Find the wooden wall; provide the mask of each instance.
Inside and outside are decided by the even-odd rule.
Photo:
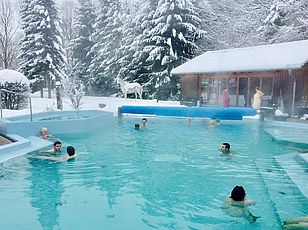
[[[308,97],[308,65],[301,69],[297,70],[291,71],[291,76],[289,76],[289,72],[285,70],[283,71],[260,72],[248,73],[235,73],[220,75],[222,74],[212,75],[180,75],[181,89],[181,101],[196,101],[200,99],[201,91],[201,78],[213,78],[229,77],[245,78],[258,79],[262,83],[261,77],[269,77],[273,79],[272,99],[272,103],[277,104],[280,91],[283,97],[285,109],[285,112],[291,114],[292,108],[293,84],[295,76],[296,83],[295,108],[302,104],[302,96]],[[255,90],[251,88],[250,90],[253,94]],[[239,88],[238,91],[242,91]]]
[[[181,101],[194,101],[196,102],[199,98],[199,83],[200,79],[198,75],[183,75],[180,80],[181,84]]]

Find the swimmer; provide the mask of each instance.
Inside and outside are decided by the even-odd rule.
[[[208,124],[209,127],[212,128],[216,127],[220,125],[220,120],[218,119],[211,119]]]
[[[140,130],[140,125],[136,123],[134,127],[136,131],[137,130]]]
[[[293,218],[283,222],[283,229],[291,229],[289,230],[294,229],[308,229],[308,216],[305,216],[301,217]]]
[[[187,118],[185,121],[185,125],[187,126],[191,126],[192,124],[192,119],[191,118]]]
[[[55,141],[52,148],[48,150],[41,150],[40,153],[56,153],[61,151],[62,143],[59,141]]]
[[[220,149],[223,154],[229,154],[230,152],[230,144],[228,143],[224,143],[221,145],[221,149]]]
[[[302,149],[291,146],[279,146],[286,149],[296,150],[295,151],[302,153],[308,153],[308,149]]]
[[[241,186],[235,186],[232,191],[230,195],[225,198],[224,201],[223,211],[232,217],[242,217],[251,223],[256,222],[256,220],[261,217],[255,216],[248,210],[248,206],[257,204],[256,203],[256,202],[247,198],[246,197],[246,193],[243,187]]]
[[[48,129],[45,127],[44,126],[41,130],[41,138],[43,139],[47,139],[52,136],[48,134]]]
[[[58,162],[62,162],[67,161],[73,159],[79,155],[75,153],[75,150],[73,146],[68,146],[67,148],[67,152],[68,156],[57,157],[51,156],[37,156],[33,158],[36,158],[46,160],[50,160]]]
[[[142,128],[147,128],[147,119],[146,118],[142,118],[141,127]]]

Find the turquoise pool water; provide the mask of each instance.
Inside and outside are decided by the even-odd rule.
[[[60,137],[64,144],[75,146],[80,155],[76,160],[65,163],[53,163],[24,156],[0,164],[0,229],[109,229],[113,230],[134,229],[281,229],[281,219],[307,214],[308,206],[307,201],[274,161],[273,157],[290,151],[281,148],[266,134],[258,121],[223,121],[220,127],[210,129],[199,120],[193,122],[192,126],[185,126],[183,119],[149,119],[148,129],[136,131],[132,128],[138,119],[126,118],[120,121],[115,118],[113,127],[82,135],[64,135]],[[248,208],[252,213],[262,217],[255,223],[251,224],[244,219],[230,216],[222,209],[224,199],[235,185],[241,185],[246,188],[247,196],[255,200],[257,204]],[[231,158],[221,156],[218,149],[224,141],[231,143],[231,148],[237,153]],[[277,200],[281,201],[279,207],[275,204]]]

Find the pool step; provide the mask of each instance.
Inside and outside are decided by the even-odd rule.
[[[307,173],[308,167],[308,153],[304,153],[306,154],[298,154],[294,159],[305,168],[305,169]]]
[[[297,152],[292,152],[294,153],[283,154],[285,155],[276,156],[275,158],[280,165],[291,179],[297,186],[304,196],[308,199],[308,188],[307,184],[308,178],[308,164],[302,156]]]
[[[0,163],[19,156],[38,150],[42,148],[46,148],[52,144],[51,142],[47,141],[35,136],[32,136],[25,138],[15,134],[8,134],[7,136],[11,138],[12,139],[16,140],[16,142],[3,146],[1,146],[0,151]]]
[[[306,209],[308,202],[307,198],[303,196],[297,185],[293,182],[289,176],[280,165],[276,159],[277,158],[273,158],[267,161],[261,160],[256,161],[256,166],[260,174],[266,188],[269,200],[272,203],[276,213],[277,213],[279,219],[282,221],[293,217],[307,215]],[[292,210],[292,212],[289,211]]]
[[[299,128],[301,127],[296,128],[280,126],[273,126],[275,127],[271,127],[265,128],[265,132],[271,136],[278,144],[284,145],[288,145],[304,149],[308,147],[307,129]]]

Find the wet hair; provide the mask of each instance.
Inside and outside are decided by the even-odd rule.
[[[55,141],[54,144],[55,147],[57,144],[61,144],[62,145],[61,141]]]
[[[221,145],[225,145],[225,148],[228,150],[230,150],[230,144],[228,143],[224,143]]]
[[[147,123],[147,119],[146,118],[142,118],[142,121],[146,121]]]
[[[231,197],[234,201],[243,201],[245,198],[246,194],[244,188],[241,186],[235,186],[232,191],[231,194],[230,198]]]
[[[140,125],[139,124],[135,124],[135,129],[139,129],[140,127]]]
[[[41,132],[45,131],[49,131],[48,130],[46,127],[43,127],[42,129],[41,127]]]
[[[75,155],[75,150],[73,146],[68,146],[67,149],[67,153],[70,157],[71,156]]]

